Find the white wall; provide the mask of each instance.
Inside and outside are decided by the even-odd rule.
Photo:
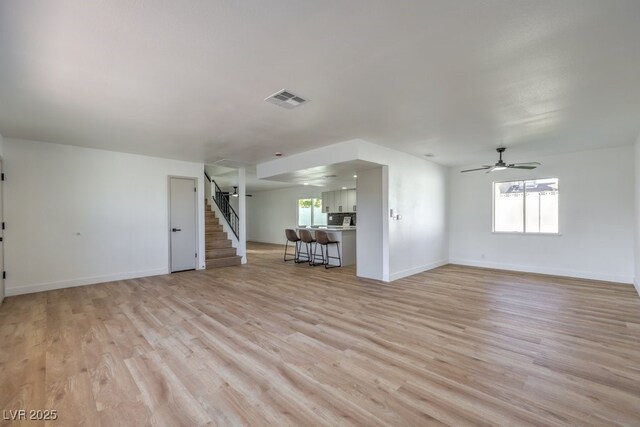
[[[634,254],[635,266],[634,270],[635,274],[634,284],[639,295],[640,295],[640,135],[639,135],[634,148],[635,190],[635,250]]]
[[[426,160],[396,152],[384,154],[388,168],[388,204],[385,210],[385,219],[388,226],[389,258],[389,277],[382,280],[394,280],[447,264],[448,260],[449,244],[447,217],[447,186],[448,172],[446,168]],[[401,219],[395,220],[390,218],[389,209],[401,215]]]
[[[540,161],[543,165],[532,171],[511,170],[490,174],[480,172],[460,174],[463,167],[450,169],[450,262],[462,264],[631,283],[634,275],[634,206],[633,147],[621,147],[612,149],[579,152],[532,160]],[[492,181],[542,178],[559,177],[559,221],[560,235],[538,235],[492,234]]]
[[[297,200],[303,198],[320,198],[322,189],[318,187],[306,186],[297,186],[283,189],[256,192],[252,193],[253,197],[247,198],[247,236],[249,241],[278,244],[284,244],[286,239],[283,231],[287,228],[293,228],[297,226]]]
[[[5,296],[5,286],[4,279],[0,278],[0,305],[3,301]],[[2,135],[0,133],[0,159],[3,159],[4,144]],[[0,223],[3,219],[2,212],[2,204],[3,196],[0,190]],[[0,251],[0,261],[3,261],[4,254]],[[1,263],[2,268],[0,270],[4,270],[4,267]]]
[[[196,177],[198,181],[199,243],[199,265],[204,268],[204,193],[203,164],[179,161],[55,144],[9,139],[5,139],[4,166],[8,178],[5,182],[5,262],[7,274],[6,289],[9,295],[136,277],[167,273],[169,269],[168,175]]]
[[[388,277],[388,259],[389,255],[388,234],[388,224],[385,232],[388,191],[388,169],[385,165],[375,168],[358,171],[357,201],[359,214],[364,213],[358,218],[357,227],[357,246],[356,250],[357,276],[367,278],[377,279],[383,277]],[[370,216],[365,213],[376,213]]]

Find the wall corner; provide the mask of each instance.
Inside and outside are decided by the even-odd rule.
[[[635,198],[635,222],[634,226],[635,230],[634,261],[634,285],[639,295],[640,295],[640,134],[639,134],[634,147],[634,182],[635,192],[634,190]]]

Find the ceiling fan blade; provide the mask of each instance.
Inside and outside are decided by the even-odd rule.
[[[537,162],[519,162],[521,163],[517,163],[511,164],[515,166],[520,165],[541,165],[541,163]]]
[[[461,173],[475,171],[486,170],[492,168],[492,166],[485,166],[483,167],[474,169],[466,170],[461,171]]]
[[[515,164],[511,164],[513,165],[508,165],[507,168],[521,169],[530,170],[537,168],[537,165],[533,165]]]

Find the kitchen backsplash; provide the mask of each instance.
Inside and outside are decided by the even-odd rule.
[[[351,217],[351,225],[354,226],[356,225],[356,213],[328,213],[327,216],[327,221],[328,225],[343,225],[343,221],[344,217]]]

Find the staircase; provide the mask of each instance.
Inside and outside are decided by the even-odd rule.
[[[241,265],[241,256],[237,256],[236,248],[232,247],[232,241],[226,237],[227,235],[215,214],[212,210],[208,200],[207,199],[205,211],[205,239],[206,261],[206,268],[208,269],[231,266]]]

